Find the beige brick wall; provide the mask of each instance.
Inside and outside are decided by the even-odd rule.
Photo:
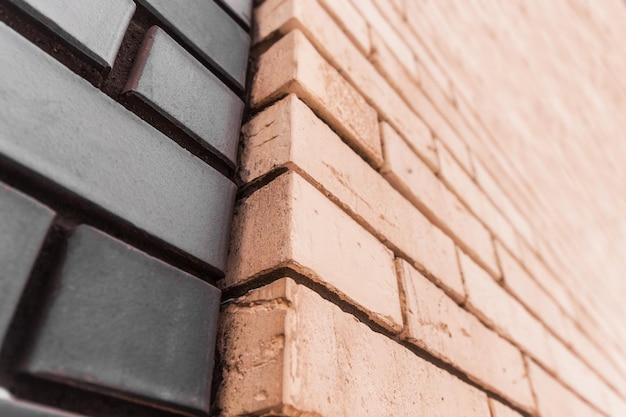
[[[616,0],[476,1],[357,0],[264,0],[255,5],[249,118],[243,129],[238,174],[241,183],[226,277],[221,282],[225,295],[219,346],[222,372],[215,408],[220,416],[315,416],[616,417],[626,416],[626,310],[622,302],[626,289],[622,276],[626,260],[626,176],[620,162],[626,157],[625,74],[626,5]]]

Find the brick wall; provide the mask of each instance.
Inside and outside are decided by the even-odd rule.
[[[626,372],[622,266],[625,256],[623,191],[626,185],[620,162],[625,156],[623,86],[625,5],[617,1],[589,2],[569,0],[542,2],[367,0],[258,0],[253,16],[249,112],[243,130],[237,174],[240,183],[226,277],[218,283],[225,292],[218,344],[221,372],[215,410],[222,416],[454,416],[493,417],[626,416]]]
[[[40,0],[0,0],[0,345],[0,415],[8,417],[101,416],[137,416],[210,415],[217,320],[222,293],[214,284],[224,276],[236,186],[233,180],[243,111],[250,38],[251,1],[232,0],[172,2],[165,0],[56,1]]]

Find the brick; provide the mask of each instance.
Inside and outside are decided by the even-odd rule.
[[[424,349],[461,370],[473,380],[508,399],[527,410],[532,410],[534,406],[522,356],[519,350],[491,330],[487,328],[474,316],[460,307],[442,291],[404,261],[397,261],[398,271],[406,299],[405,316],[407,322],[405,336],[408,341]]]
[[[546,266],[542,260],[538,257],[534,250],[530,249],[526,242],[520,242],[520,258],[523,264],[540,285],[557,303],[569,316],[574,316],[576,307],[567,289],[553,274]]]
[[[611,389],[604,383],[599,378],[594,372],[559,341],[553,337],[549,337],[549,346],[555,362],[555,371],[561,381],[569,386],[582,397],[585,398],[599,409],[605,411],[608,415],[611,412],[606,400],[606,392]]]
[[[463,170],[447,150],[438,141],[438,153],[440,157],[441,171],[441,177],[450,187],[465,203],[479,219],[486,219],[486,217],[481,216],[485,202],[484,197],[468,175]],[[495,251],[491,238],[484,237],[480,243],[477,242],[469,248],[479,259],[483,267],[487,268],[491,275],[497,278],[501,276],[495,255]],[[482,234],[488,233],[486,229]]]
[[[560,417],[564,416],[599,417],[600,415],[587,404],[562,385],[532,361],[528,361],[529,375],[537,400],[537,404],[539,412],[542,417]]]
[[[223,416],[250,415],[267,412],[288,416],[308,414],[317,416],[360,417],[388,415],[443,416],[489,417],[487,398],[485,394],[419,357],[398,343],[379,333],[372,331],[353,317],[304,286],[297,285],[290,279],[281,279],[262,289],[253,291],[226,307],[222,319],[221,340],[240,340],[244,342],[235,347],[224,343],[220,344],[221,355],[233,365],[224,369],[221,393],[216,402]],[[254,337],[248,337],[248,332],[255,332]]]
[[[341,75],[320,55],[300,31],[293,31],[286,35],[261,56],[258,61],[259,69],[254,77],[251,89],[251,105],[258,108],[285,94],[295,93],[341,134],[350,145],[376,166],[382,164],[382,153],[376,111],[368,105],[361,95],[345,81]]]
[[[467,256],[459,251],[459,257],[467,294],[466,304],[470,310],[486,322],[492,325],[508,339],[520,346],[520,347],[551,370],[554,366],[548,344],[548,334],[545,328],[518,302],[501,287],[483,270]]]
[[[53,301],[43,316],[43,322],[24,366],[27,372],[41,377],[76,385],[181,411],[208,412],[216,328],[220,302],[220,291],[206,283],[145,254],[90,227],[80,226],[71,236]]]
[[[352,4],[349,0],[320,0],[320,3],[325,9],[335,20],[339,26],[343,31],[352,41],[366,56],[369,55],[371,49],[370,32],[366,21],[357,9]]]
[[[491,237],[485,228],[467,209],[452,192],[448,190],[428,167],[416,157],[389,125],[383,122],[380,127],[383,135],[385,163],[381,169],[381,172],[389,182],[426,215],[434,223],[449,234],[467,251],[475,258],[480,261],[480,253],[473,248],[491,248]]]
[[[0,28],[0,53],[4,58],[0,89],[4,92],[0,98],[0,152],[17,163],[47,178],[74,194],[129,222],[138,228],[200,259],[219,270],[223,270],[227,253],[227,241],[236,186],[222,175],[81,79],[42,51],[2,24]]]
[[[417,71],[412,50],[406,43],[404,39],[396,31],[397,28],[392,27],[386,19],[378,10],[374,3],[370,0],[351,0],[365,18],[371,29],[377,32],[388,46],[397,58],[411,75],[417,74]]]
[[[245,25],[249,28],[251,23],[251,19],[253,4],[253,0],[218,0],[228,8],[245,23]]]
[[[143,5],[168,27],[173,32],[192,48],[205,60],[214,66],[240,89],[244,89],[250,41],[250,37],[226,12],[213,1],[203,0],[189,0],[185,3],[185,7],[181,7],[177,4],[168,0],[138,0],[139,4]]]
[[[565,316],[556,303],[548,295],[508,252],[500,244],[496,244],[496,249],[502,270],[504,285],[544,323],[556,334],[564,340],[569,341],[570,337],[566,330]]]
[[[0,345],[5,337],[21,295],[30,275],[33,266],[54,216],[54,212],[36,201],[0,182],[0,263],[1,267],[0,272]]]
[[[402,322],[397,283],[392,253],[370,234],[299,175],[289,172],[279,177],[247,198],[238,208],[235,219],[228,273],[223,285],[228,286],[241,284],[262,273],[282,267],[288,266],[339,293],[341,298],[347,299],[362,307],[372,319],[397,332]]]
[[[126,86],[125,91],[136,95],[181,128],[232,166],[236,163],[238,141],[244,104],[236,95],[213,74],[197,61],[161,29],[155,26],[148,31]]]
[[[10,417],[80,417],[76,414],[71,414],[60,410],[56,410],[38,405],[21,401],[9,399],[0,399],[0,415]]]
[[[44,0],[9,0],[14,4],[38,21],[64,40],[84,54],[96,64],[104,68],[112,67],[120,47],[128,25],[135,11],[135,3],[130,0],[112,0],[106,3],[95,1],[88,2],[73,0],[50,1]]]
[[[240,175],[244,181],[249,182],[278,167],[293,169],[315,182],[339,205],[361,224],[381,240],[408,259],[444,288],[459,299],[464,296],[453,241],[432,224],[373,169],[353,152],[347,145],[304,104],[292,94],[259,114],[243,127],[243,149],[240,160]]]
[[[626,386],[626,379],[618,364],[613,363],[609,356],[604,352],[585,335],[580,330],[571,319],[567,318],[566,321],[567,331],[571,338],[571,346],[578,355],[587,361],[595,371],[616,389],[623,391]]]
[[[490,398],[489,401],[491,412],[491,417],[524,417],[519,413],[513,410],[500,402]]]
[[[524,237],[527,243],[533,244],[534,240],[534,233],[528,222],[510,200],[499,185],[483,165],[477,158],[473,158],[473,163],[475,170],[475,177],[478,184],[489,198],[501,211],[511,223],[515,229],[517,233]]]
[[[377,110],[381,119],[386,120],[396,128],[407,142],[429,165],[433,170],[437,169],[437,158],[434,144],[427,127],[421,119],[415,115],[377,70],[340,29],[316,0],[267,0],[255,10],[257,26],[254,36],[254,42],[258,43],[277,31],[284,34],[295,28],[300,29],[330,63],[362,94],[369,104]]]

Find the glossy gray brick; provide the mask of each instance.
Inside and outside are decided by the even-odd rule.
[[[184,411],[208,411],[216,329],[220,300],[220,291],[206,283],[145,254],[90,227],[80,226],[69,240],[66,262],[62,268],[60,281],[49,310],[44,313],[44,321],[25,366],[26,371],[35,375],[110,393]]]
[[[202,57],[215,65],[243,91],[245,84],[246,69],[250,44],[250,37],[225,11],[212,0],[186,0],[184,8],[177,2],[170,0],[137,0],[160,19],[166,23],[168,27],[199,53]]]
[[[14,4],[36,19],[66,41],[84,53],[97,64],[103,67],[112,67],[127,28],[135,10],[135,3],[131,0],[109,0],[105,1],[95,0],[9,0]]]
[[[65,412],[21,401],[9,399],[0,399],[0,416],[5,417],[79,417],[78,415]]]
[[[54,212],[48,208],[4,184],[0,183],[0,343],[2,343],[33,266],[54,216]]]
[[[228,237],[236,187],[232,182],[90,85],[3,24],[0,24],[0,63],[2,70],[0,88],[0,153],[133,224],[143,230],[223,271],[226,261]]]
[[[251,19],[253,4],[253,0],[221,0],[222,3],[231,10],[244,22],[250,27]]]
[[[212,73],[179,45],[159,27],[152,27],[147,33],[125,90],[130,91],[172,121],[183,128],[186,132],[233,166],[236,160],[237,147],[244,106],[243,102],[224,84]]]

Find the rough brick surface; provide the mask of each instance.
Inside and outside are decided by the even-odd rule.
[[[406,301],[405,310],[407,325],[405,337],[410,341],[466,372],[471,378],[528,410],[532,410],[534,406],[522,356],[519,350],[491,330],[487,328],[474,316],[460,307],[442,291],[404,261],[398,261],[397,266]]]
[[[382,156],[376,113],[347,81],[329,64],[323,58],[298,30],[285,36],[259,58],[259,70],[254,77],[251,92],[251,106],[259,106],[288,93],[295,93],[345,137],[347,141],[376,166],[380,165]]]
[[[492,324],[507,337],[521,346],[530,354],[549,368],[553,367],[553,359],[548,344],[546,330],[540,321],[533,317],[524,307],[501,287],[483,270],[467,256],[459,251],[459,256],[462,272],[468,295],[467,302],[472,311],[487,322]]]
[[[229,271],[223,285],[228,286],[239,284],[263,272],[282,266],[289,266],[340,293],[340,297],[352,300],[370,312],[373,319],[392,329],[398,329],[402,323],[397,282],[393,266],[393,257],[391,252],[299,175],[287,172],[249,197],[239,205],[232,241]],[[352,279],[355,273],[360,280]],[[248,256],[253,252],[257,255],[253,257]]]
[[[250,414],[260,411],[289,416],[305,415],[351,417],[391,415],[400,416],[448,416],[490,417],[486,395],[443,370],[427,362],[383,335],[376,333],[309,289],[296,284],[290,279],[282,279],[259,290],[253,291],[225,308],[221,325],[222,340],[239,340],[243,342],[237,349],[223,343],[219,348],[231,365],[224,370],[222,388],[217,403],[222,416]]]
[[[451,239],[434,226],[405,199],[351,150],[297,98],[289,96],[258,115],[244,127],[244,149],[242,153],[240,174],[245,180],[250,181],[272,169],[279,167],[288,167],[309,176],[336,199],[360,221],[364,222],[378,236],[406,256],[450,292],[462,299],[463,291],[458,266],[455,260],[454,245]]]

